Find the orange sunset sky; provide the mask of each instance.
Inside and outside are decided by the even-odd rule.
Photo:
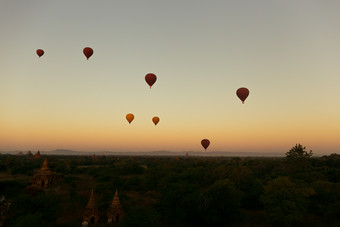
[[[252,1],[90,1],[25,1],[13,0],[0,2],[1,53],[0,59],[0,151],[29,150],[47,151],[60,148],[87,151],[204,151],[200,142],[207,137],[211,142],[207,151],[273,152],[284,153],[299,142],[317,154],[339,153],[340,146],[340,1],[287,0],[269,1],[264,0]],[[247,87],[251,93],[243,105],[236,95],[236,90],[241,87]],[[147,73],[157,74],[157,80],[150,90],[144,78]],[[94,49],[94,54],[88,61],[83,54],[83,48],[88,46]],[[125,120],[126,113],[134,113],[135,120],[130,124]],[[153,116],[158,116],[161,120],[156,127],[152,122]],[[45,53],[40,59],[36,53],[36,49],[43,49]]]

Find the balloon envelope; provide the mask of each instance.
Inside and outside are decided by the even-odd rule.
[[[246,98],[247,98],[249,94],[249,90],[247,88],[243,87],[241,88],[239,88],[236,93],[239,98],[242,102],[243,104]]]
[[[89,47],[85,47],[83,50],[84,55],[86,56],[87,60],[93,55],[93,49]]]
[[[39,57],[40,58],[44,53],[45,52],[41,49],[37,49],[36,52]]]
[[[156,75],[152,73],[148,73],[145,77],[146,82],[147,82],[151,89],[151,86],[155,83],[157,79]]]
[[[155,125],[157,125],[160,119],[158,118],[160,117],[153,117],[152,120]]]
[[[210,143],[211,142],[207,139],[203,139],[201,142],[202,147],[203,146],[205,150],[209,147]]]
[[[129,123],[129,124],[133,121],[134,117],[134,115],[130,113],[126,115],[126,118]]]

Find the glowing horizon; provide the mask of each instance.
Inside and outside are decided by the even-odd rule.
[[[205,138],[211,141],[208,151],[259,151],[286,152],[299,142],[315,153],[329,154],[339,153],[340,145],[340,76],[340,45],[339,16],[340,3],[336,2],[285,1],[271,2],[259,0],[255,3],[251,1],[237,2],[219,2],[174,1],[163,3],[152,1],[145,3],[134,1],[133,5],[123,2],[118,3],[106,2],[100,4],[89,1],[77,1],[70,3],[65,1],[42,3],[38,0],[27,3],[16,1],[3,3],[0,9],[0,25],[4,33],[2,38],[0,60],[2,66],[0,70],[0,151],[25,150],[52,150],[60,148],[88,151],[147,151],[158,150],[181,151],[203,151],[200,141]],[[236,89],[246,86],[251,92],[243,105],[236,95]],[[150,90],[144,78],[147,73],[155,73],[157,80]],[[82,51],[87,46],[93,48],[94,54],[87,61]],[[125,118],[126,113],[134,113],[135,120],[129,125]],[[36,53],[36,49],[43,49],[45,53],[40,59]],[[156,127],[152,121],[153,116],[161,117]]]

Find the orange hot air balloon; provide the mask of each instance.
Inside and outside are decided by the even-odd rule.
[[[249,90],[247,88],[243,87],[241,88],[239,88],[236,92],[237,95],[244,105],[244,103],[245,99],[247,98],[249,94]]]
[[[205,150],[209,147],[210,143],[211,142],[207,139],[203,139],[201,142],[201,143]]]
[[[156,75],[152,73],[148,73],[145,77],[146,82],[147,82],[150,87],[151,90],[151,86],[155,83],[157,79]]]
[[[44,56],[44,51],[41,49],[37,49],[36,52],[39,57],[40,58],[43,54]]]
[[[93,49],[89,47],[85,47],[83,50],[84,55],[86,56],[87,60],[93,55]]]
[[[134,119],[134,115],[130,113],[126,115],[126,118],[129,123],[130,124]]]
[[[158,123],[160,119],[158,118],[160,117],[153,117],[152,120],[155,125],[155,127]]]

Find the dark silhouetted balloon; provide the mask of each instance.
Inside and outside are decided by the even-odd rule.
[[[146,75],[145,78],[146,81],[150,87],[151,90],[151,86],[156,82],[157,78],[155,74],[151,73],[150,73]]]
[[[243,88],[239,88],[236,93],[239,98],[242,102],[244,105],[244,102],[248,96],[249,94],[249,90],[247,88],[241,87]]]
[[[205,150],[209,147],[210,143],[211,142],[207,139],[203,139],[201,142],[201,143]]]
[[[37,49],[36,52],[39,57],[40,58],[43,54],[44,56],[44,51],[41,49]]]
[[[152,120],[155,125],[155,127],[158,123],[160,119],[158,118],[160,117],[153,117]]]
[[[129,123],[130,124],[134,119],[134,115],[130,113],[126,115],[126,118]]]
[[[83,50],[84,55],[86,56],[87,60],[93,55],[93,49],[89,47],[85,47]]]

